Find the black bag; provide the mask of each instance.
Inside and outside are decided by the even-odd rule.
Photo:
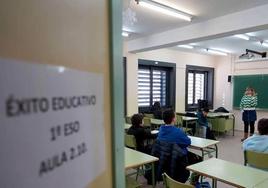
[[[213,111],[216,112],[228,113],[230,112],[223,107],[220,107],[215,110]]]

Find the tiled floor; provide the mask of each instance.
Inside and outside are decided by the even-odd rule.
[[[219,153],[219,158],[222,159],[236,163],[243,164],[243,154],[241,144],[240,138],[241,140],[242,136],[243,133],[239,131],[235,131],[235,136],[232,136],[232,133],[229,133],[225,135],[222,135],[217,138],[220,142],[218,145]],[[143,177],[139,177],[139,180],[138,180],[142,185],[143,188],[152,187],[147,185],[146,186],[146,181]],[[218,182],[217,187],[220,188],[230,188],[233,187],[220,182]],[[156,187],[159,188],[163,188],[163,184],[162,183],[158,183]],[[205,181],[207,181],[211,182],[212,181],[208,178],[206,178]]]

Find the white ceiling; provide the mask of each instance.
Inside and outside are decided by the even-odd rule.
[[[264,52],[268,51],[268,47],[267,47],[260,45],[260,41],[262,40],[264,41],[268,41],[268,30],[261,30],[263,31],[259,31],[248,33],[246,34],[253,37],[252,38],[252,39],[248,41],[232,36],[221,38],[205,41],[203,41],[191,44],[191,45],[196,46],[196,49],[185,49],[178,47],[171,48],[181,51],[204,53],[207,53],[203,50],[201,49],[208,48],[215,49],[229,53],[234,54],[241,54],[245,53],[245,50],[248,49],[260,52]]]
[[[193,15],[194,17],[192,23],[168,16],[162,14],[149,9],[147,9],[136,4],[135,0],[124,0],[124,11],[129,7],[136,13],[137,22],[132,25],[126,23],[123,27],[132,32],[131,36],[126,40],[130,40],[150,35],[154,33],[157,33],[177,28],[204,21],[221,16],[248,9],[261,5],[268,4],[268,0],[154,0],[164,4],[166,4],[175,8]]]
[[[268,4],[268,0],[154,0],[160,3],[168,5],[193,15],[194,16],[192,22],[188,22],[180,19],[168,16],[162,14],[143,7],[136,4],[135,0],[124,0],[124,10],[131,8],[136,14],[137,22],[132,25],[128,24],[122,26],[132,33],[124,40],[128,41],[169,30],[182,27],[193,24],[206,21],[218,17],[237,12],[252,8],[263,5]],[[248,41],[231,36],[205,41],[196,42],[195,44],[197,48],[188,50],[176,47],[171,48],[180,51],[185,51],[201,53],[207,53],[203,51],[199,48],[211,48],[220,50],[235,54],[240,54],[245,53],[245,49],[249,49],[262,52],[264,51],[268,51],[268,47],[261,46],[257,40],[268,40],[268,30],[264,30],[253,32],[247,34],[257,37],[253,40]]]

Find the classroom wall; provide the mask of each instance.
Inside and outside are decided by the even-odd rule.
[[[185,52],[181,52],[176,50],[170,49],[164,49],[156,50],[134,54],[132,53],[128,53],[126,43],[124,45],[124,56],[127,57],[127,115],[131,115],[138,112],[137,91],[137,85],[138,85],[137,81],[138,59],[145,59],[149,60],[162,61],[172,63],[176,63],[176,103],[175,107],[177,112],[185,110],[185,77],[186,65],[193,65],[210,67],[214,67],[217,60],[216,56],[205,55],[193,53]]]
[[[0,21],[1,25],[0,34],[0,57],[15,59],[19,61],[26,61],[35,64],[42,64],[57,65],[78,70],[103,74],[104,80],[104,112],[103,117],[105,117],[105,139],[104,143],[98,143],[101,147],[105,147],[105,170],[88,184],[86,188],[101,187],[112,187],[112,168],[111,139],[110,92],[109,31],[108,7],[109,2],[105,0],[86,1],[80,0],[76,1],[66,0],[57,1],[53,0],[30,0],[26,1],[12,0],[0,2]],[[95,133],[88,133],[89,135]],[[65,181],[60,179],[58,181]]]

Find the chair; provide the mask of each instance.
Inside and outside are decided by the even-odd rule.
[[[137,145],[136,140],[134,135],[125,134],[125,146],[136,150],[137,149]]]
[[[146,127],[150,127],[151,129],[151,118],[147,117],[144,117],[143,120],[145,128]]]
[[[252,151],[246,150],[244,152],[244,163],[245,167],[247,165],[257,168],[265,170],[268,170],[268,153],[264,153]]]
[[[144,117],[153,118],[154,118],[154,114],[150,113],[144,113]]]
[[[162,174],[165,187],[166,188],[194,188],[194,186],[190,185],[189,185],[182,183],[179,182],[174,180],[165,173]]]
[[[183,125],[183,120],[181,115],[176,115],[177,125],[178,127],[182,127]]]
[[[177,127],[183,128],[181,129],[186,133],[191,134],[189,135],[193,135],[193,133],[192,128],[184,127],[183,126],[183,119],[181,115],[176,115]]]
[[[131,117],[127,116],[125,118],[126,123],[131,124],[132,122],[131,121]]]
[[[130,177],[126,176],[126,188],[136,188],[141,187],[141,184],[140,184],[134,179]]]

